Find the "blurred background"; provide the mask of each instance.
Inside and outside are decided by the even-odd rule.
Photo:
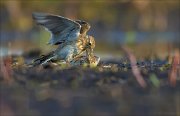
[[[1,39],[1,55],[5,54],[6,49],[7,45],[12,50],[11,52],[21,53],[31,49],[38,48],[43,49],[43,51],[49,51],[54,47],[45,45],[49,41],[50,34],[42,28],[36,25],[32,18],[32,12],[41,12],[50,13],[67,17],[73,19],[79,19],[87,21],[91,24],[91,28],[88,34],[94,36],[96,40],[96,47],[95,51],[102,57],[118,57],[121,53],[120,49],[121,45],[127,45],[132,48],[132,50],[138,58],[151,57],[157,56],[163,58],[172,53],[173,55],[173,50],[177,48],[179,49],[180,41],[180,13],[179,0],[164,0],[160,1],[154,0],[119,0],[115,2],[111,0],[93,0],[89,1],[87,0],[83,1],[63,0],[58,1],[42,0],[33,0],[29,1],[19,0],[1,0],[0,4],[1,12],[0,17],[1,33],[0,31]]]
[[[116,2],[109,0],[80,1],[64,0],[57,1],[43,0],[33,0],[29,1],[17,0],[1,0],[0,4],[1,12],[0,20],[1,30],[0,34],[1,36],[1,51],[2,55],[8,45],[12,52],[21,53],[34,48],[39,48],[44,50],[42,51],[49,51],[54,48],[52,46],[48,46],[45,44],[49,41],[50,34],[42,28],[36,25],[32,18],[32,12],[41,12],[50,13],[67,17],[73,19],[79,19],[87,21],[91,24],[91,28],[88,34],[94,36],[96,40],[96,52],[98,52],[100,56],[112,57],[116,57],[121,54],[121,50],[118,48],[122,45],[127,45],[132,48],[137,57],[155,57],[153,56],[163,57],[163,58],[173,52],[174,48],[179,48],[180,42],[180,33],[179,35],[180,27],[180,13],[179,0],[171,0],[173,1],[165,0],[161,1],[151,0],[120,0]]]
[[[24,116],[29,115],[43,116],[48,115],[105,115],[109,116],[116,115],[135,115],[139,116],[166,115],[180,115],[180,83],[179,79],[180,73],[179,67],[180,37],[180,0],[116,0],[116,2],[112,0],[23,0],[0,0],[0,67],[1,65],[0,76],[0,114],[3,116],[9,116],[20,115]],[[97,69],[83,69],[79,68],[60,70],[52,67],[45,69],[40,67],[28,68],[24,66],[24,60],[28,60],[27,53],[31,57],[30,62],[41,54],[45,54],[58,47],[47,45],[51,34],[35,23],[32,18],[32,12],[41,12],[59,15],[73,19],[85,20],[91,24],[91,28],[87,35],[94,36],[96,43],[95,54],[101,57],[101,61],[112,63],[112,68],[106,70],[101,67],[97,67]],[[147,84],[146,89],[140,87],[128,62],[125,61],[129,57],[121,58],[127,55],[125,54],[123,47],[130,49],[132,53],[128,56],[146,62],[142,62],[142,75]],[[119,65],[113,64],[114,59],[118,59]],[[154,59],[160,61],[153,64]],[[12,59],[11,55],[19,56]],[[14,62],[17,62],[17,66],[13,66]],[[9,57],[1,58],[9,55]]]

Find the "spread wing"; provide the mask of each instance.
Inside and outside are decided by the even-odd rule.
[[[44,26],[47,30],[51,32],[51,39],[49,40],[49,44],[54,45],[67,42],[71,42],[76,41],[79,36],[80,31],[81,27],[82,26],[78,23],[67,18],[60,16],[53,15],[49,14],[41,13],[33,13],[32,15],[34,20],[38,23],[37,24]]]

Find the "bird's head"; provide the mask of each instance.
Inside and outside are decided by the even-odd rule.
[[[92,36],[88,36],[86,46],[86,52],[89,60],[90,62],[93,56],[94,58],[93,51],[94,47],[95,49],[95,41],[93,37]]]
[[[89,23],[86,22],[81,20],[79,20],[75,21],[81,25],[81,28],[80,33],[82,34],[87,32],[90,28],[91,27]]]
[[[87,47],[90,49],[94,49],[95,47],[95,42],[94,37],[90,36],[88,36],[87,41]]]

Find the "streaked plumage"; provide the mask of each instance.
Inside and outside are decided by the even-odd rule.
[[[61,16],[54,15],[42,13],[33,13],[33,18],[37,23],[37,24],[42,26],[46,28],[51,33],[51,37],[49,41],[49,44],[54,45],[59,45],[57,49],[49,54],[40,58],[36,60],[35,59],[35,63],[39,62],[39,64],[42,64],[47,62],[51,60],[63,60],[67,62],[69,62],[75,59],[77,60],[79,56],[81,56],[86,50],[86,54],[89,60],[89,62],[93,62],[93,58],[95,61],[95,58],[92,53],[95,46],[95,41],[93,37],[86,34],[89,29],[90,29],[90,25],[87,22],[79,20],[75,21],[72,20]]]
[[[94,56],[94,61],[91,63],[89,63],[89,61],[86,56],[80,56],[79,58],[71,61],[70,64],[74,66],[85,66],[96,67],[98,64],[100,60],[100,57],[96,56]]]

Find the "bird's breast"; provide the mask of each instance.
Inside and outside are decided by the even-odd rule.
[[[82,51],[84,48],[86,44],[86,41],[85,40],[80,38],[80,40],[79,38],[76,44],[77,49],[80,51]]]

